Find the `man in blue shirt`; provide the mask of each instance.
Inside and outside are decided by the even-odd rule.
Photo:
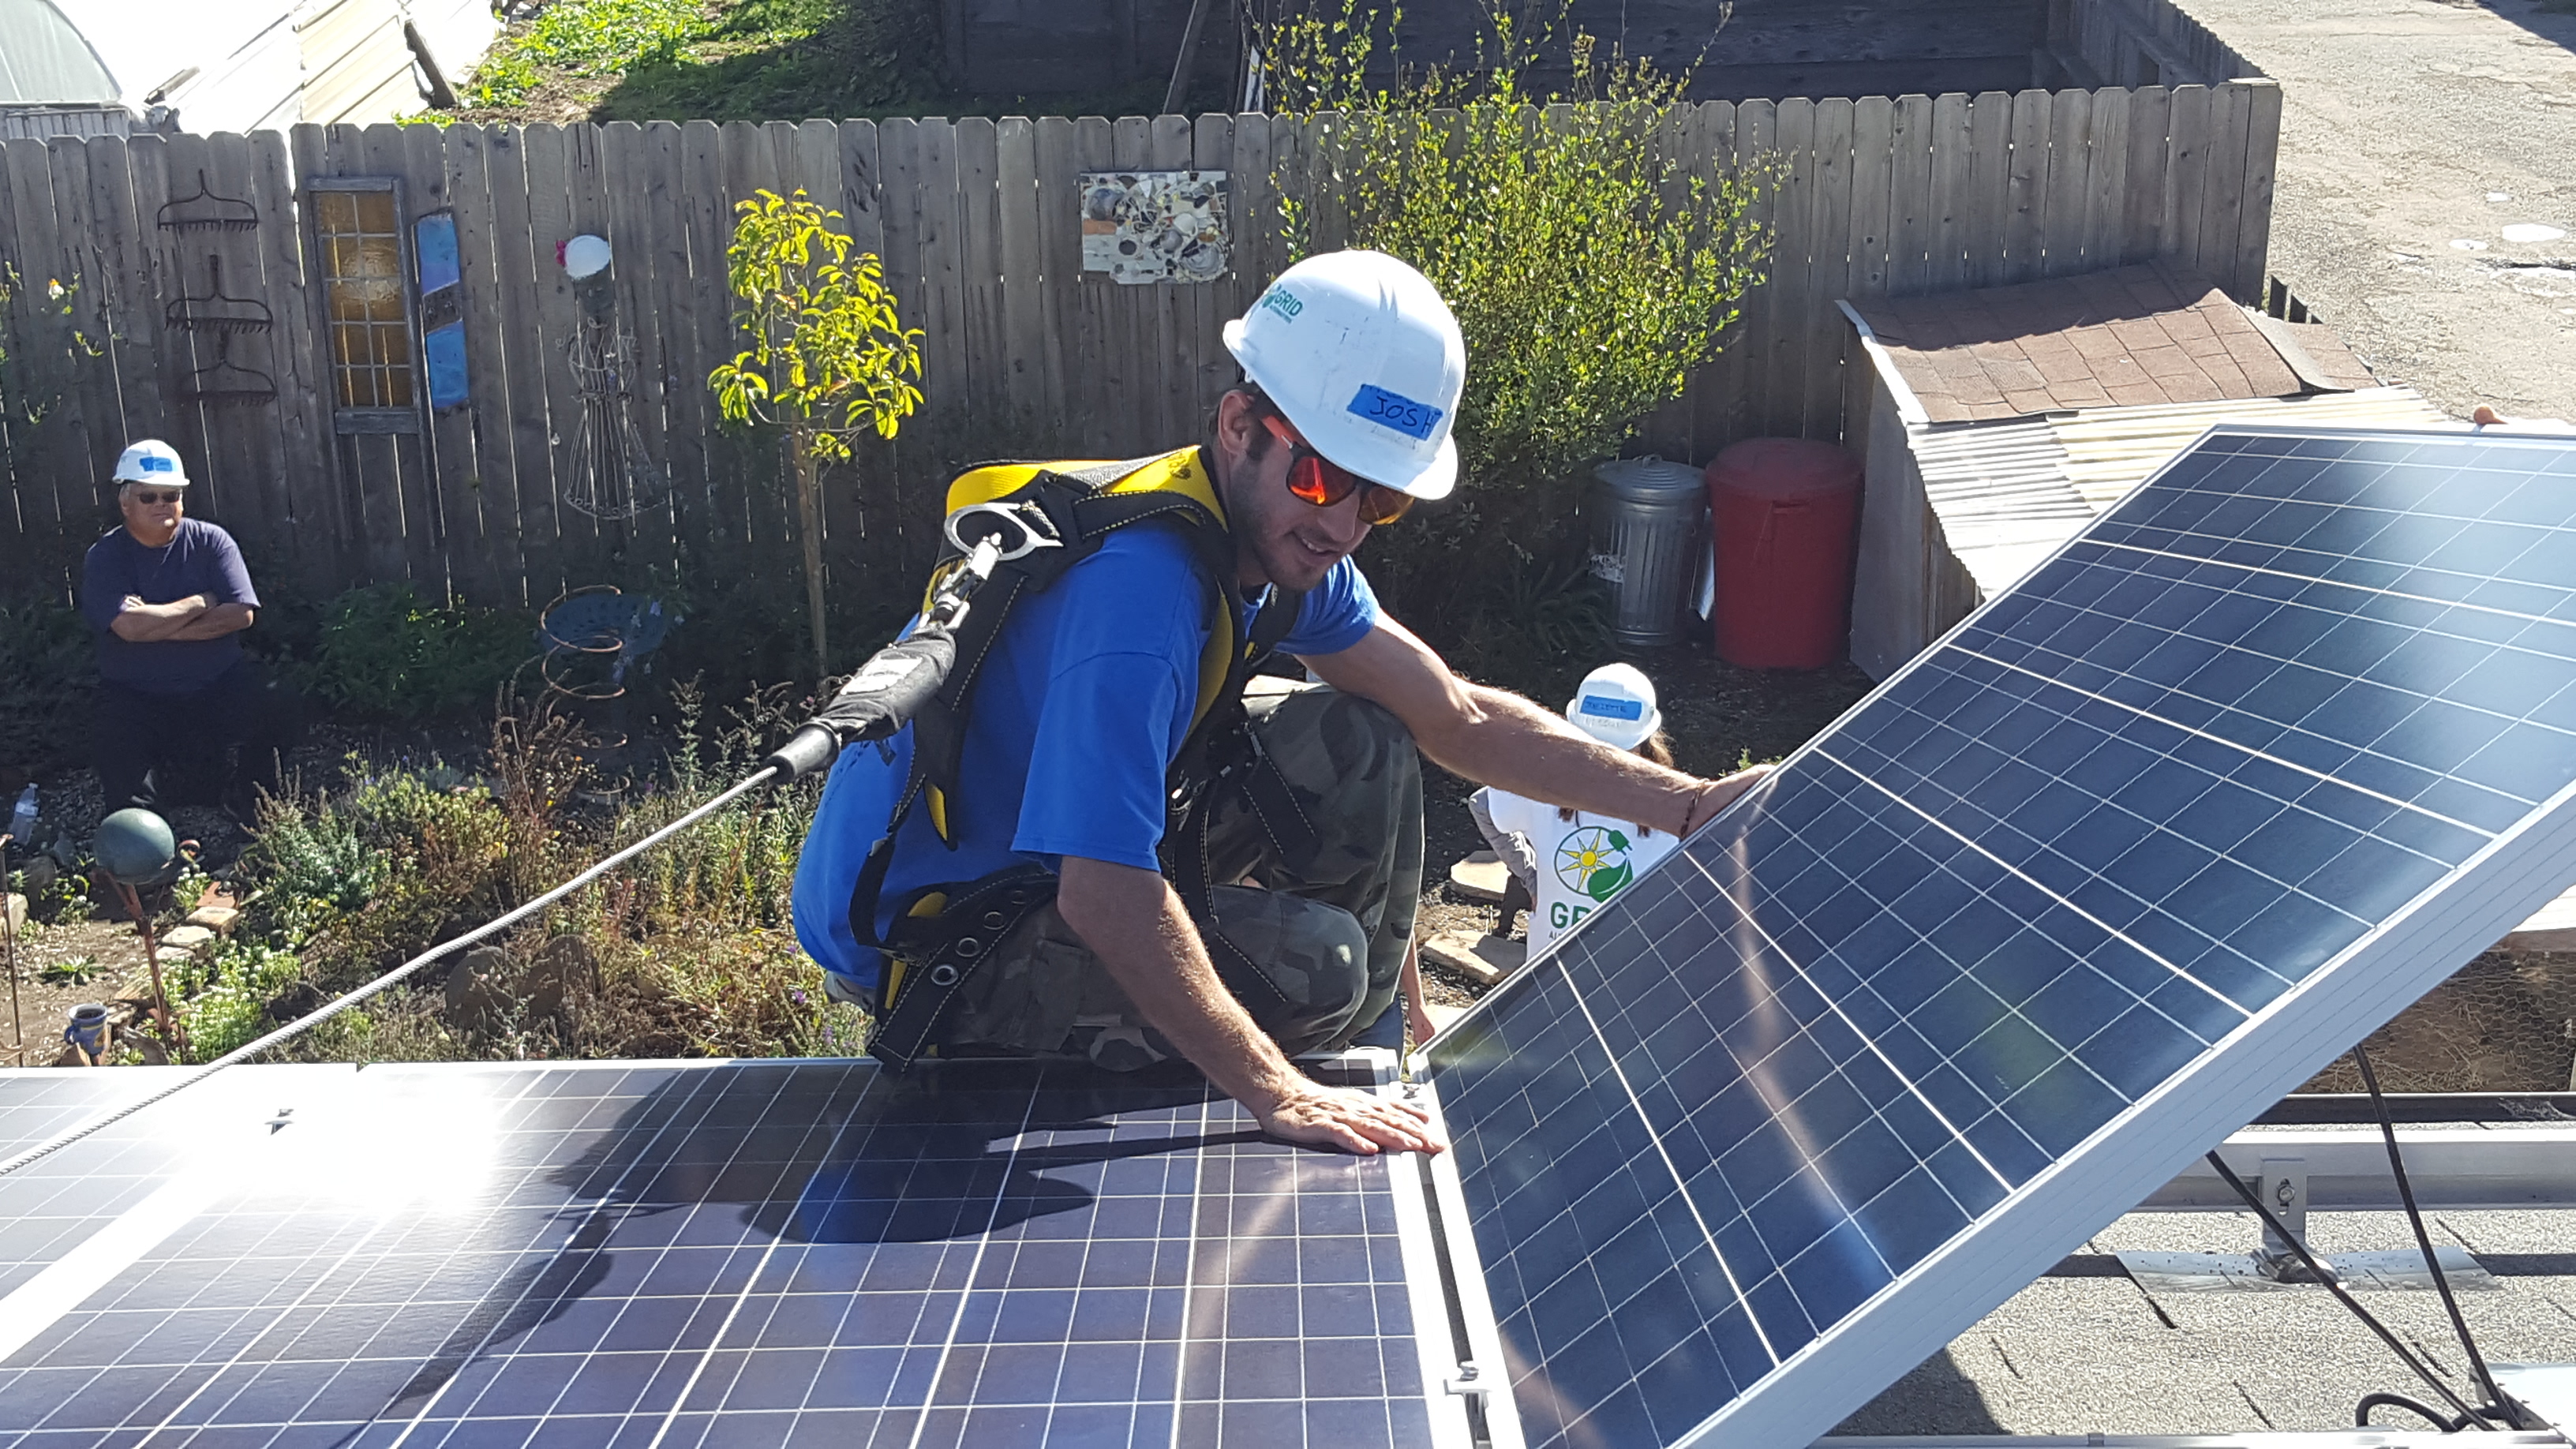
[[[293,712],[244,653],[239,635],[254,623],[259,601],[233,538],[217,525],[185,517],[186,472],[174,450],[159,440],[142,440],[125,449],[113,471],[122,523],[91,546],[85,558],[80,604],[97,637],[99,676],[92,750],[107,809],[218,803],[246,821],[259,791],[276,789],[280,752],[293,732]],[[222,752],[237,744],[240,759],[225,773]]]
[[[869,936],[885,940],[905,904],[1023,862],[1054,872],[1056,897],[980,951],[937,1040],[949,1052],[1072,1053],[1109,1067],[1184,1056],[1277,1136],[1367,1151],[1440,1148],[1426,1118],[1401,1102],[1315,1083],[1289,1064],[1291,1053],[1339,1048],[1389,1026],[1420,892],[1422,833],[1418,748],[1455,773],[1514,792],[1686,834],[1749,786],[1752,774],[1702,781],[1603,746],[1524,698],[1465,682],[1380,607],[1350,557],[1373,527],[1394,523],[1414,500],[1445,496],[1457,474],[1450,426],[1464,382],[1464,347],[1449,309],[1419,272],[1381,253],[1345,252],[1311,258],[1282,275],[1224,336],[1247,380],[1219,402],[1209,440],[1188,464],[1211,474],[1235,560],[1217,595],[1245,621],[1272,590],[1303,597],[1280,647],[1329,687],[1247,690],[1251,731],[1313,839],[1293,852],[1244,799],[1222,797],[1205,832],[1206,901],[1184,901],[1165,876],[1166,777],[1192,724],[1212,617],[1206,568],[1180,530],[1149,522],[1118,529],[1048,587],[1014,604],[972,686],[945,842],[918,808],[902,820]],[[794,897],[795,927],[838,998],[871,1004],[885,964],[848,919],[863,863],[908,778],[913,729],[884,748],[848,749],[833,769],[800,862]]]

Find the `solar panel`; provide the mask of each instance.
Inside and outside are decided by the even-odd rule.
[[[1753,795],[1432,1043],[1429,1079],[1455,1142],[1464,1208],[1531,1445],[1805,1444],[2244,1121],[2392,1015],[2560,888],[2576,863],[2576,444],[2548,439],[2220,428],[1784,764]]]
[[[1465,1442],[1463,1403],[1425,1391],[1424,1342],[1448,1346],[1420,1199],[1395,1193],[1395,1162],[1295,1149],[1262,1138],[1243,1111],[1192,1079],[1112,1079],[1084,1070],[962,1062],[900,1082],[858,1062],[699,1066],[240,1068],[202,1089],[257,1137],[173,1172],[216,1176],[143,1250],[106,1265],[66,1304],[0,1297],[0,1330],[52,1313],[0,1369],[0,1426],[27,1446],[141,1442],[384,1445],[1427,1445]],[[149,1140],[145,1113],[126,1142],[68,1149],[10,1179],[31,1195],[81,1193],[102,1161],[185,1152],[177,1137]],[[8,1073],[0,1130],[72,1093],[94,1100],[122,1074]],[[149,1217],[125,1194],[90,1224],[92,1242]],[[52,1231],[36,1254],[80,1252],[80,1232]]]

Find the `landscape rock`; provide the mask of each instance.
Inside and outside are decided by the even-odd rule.
[[[216,940],[216,931],[203,925],[187,924],[169,929],[159,935],[158,942],[164,951],[177,950],[184,955],[191,954],[208,946]]]
[[[240,914],[239,909],[229,906],[208,905],[200,907],[187,918],[187,926],[201,928],[220,934],[228,934]]]
[[[26,896],[10,893],[0,898],[0,914],[5,914],[8,929],[12,931],[23,930],[27,921],[28,902]]]
[[[28,859],[24,867],[25,882],[30,895],[42,895],[51,889],[59,879],[60,869],[50,856],[39,854]]]
[[[1449,876],[1452,888],[1457,894],[1471,900],[1492,903],[1500,902],[1511,881],[1509,869],[1491,850],[1478,850],[1452,865]]]
[[[469,951],[451,967],[445,986],[446,1005],[444,1016],[453,1025],[469,1028],[482,1026],[506,1010],[509,998],[504,984],[513,973],[514,963],[506,951],[486,946]]]
[[[1459,929],[1441,932],[1423,940],[1420,949],[1424,958],[1484,985],[1492,985],[1525,963],[1528,944],[1471,930]]]
[[[529,1018],[548,1016],[561,1011],[570,987],[596,979],[597,956],[585,938],[567,934],[550,939],[539,951],[523,978],[524,1006]]]

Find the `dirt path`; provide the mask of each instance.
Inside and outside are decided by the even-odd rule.
[[[2185,0],[2191,13],[2283,85],[2285,112],[2270,266],[2387,379],[2413,386],[2458,416],[2487,401],[2506,413],[2576,420],[2576,4],[2551,0]],[[2517,224],[2557,228],[2561,237],[2510,242],[2503,229]]]

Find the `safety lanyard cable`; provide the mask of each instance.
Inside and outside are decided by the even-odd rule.
[[[0,1176],[6,1176],[296,1036],[386,990],[435,961],[492,936],[536,914],[668,838],[719,811],[780,773],[780,767],[770,764],[690,812],[607,857],[558,886],[474,930],[440,944],[312,1012],[191,1071],[167,1085],[0,1162]]]

